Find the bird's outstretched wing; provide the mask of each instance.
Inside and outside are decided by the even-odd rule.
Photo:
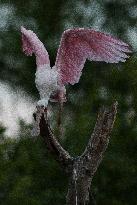
[[[22,45],[23,51],[26,55],[30,56],[34,53],[36,57],[36,62],[37,66],[40,66],[46,64],[50,64],[49,56],[47,51],[42,42],[41,42],[33,31],[25,29],[24,27],[21,27],[22,39]]]
[[[112,63],[125,62],[127,57],[130,57],[126,55],[126,53],[130,53],[129,45],[120,40],[117,39],[109,35],[96,31],[90,29],[78,28],[76,29],[71,29],[64,31],[60,44],[57,55],[55,66],[57,67],[59,74],[59,82],[62,86],[63,85],[70,83],[70,84],[74,84],[78,82],[81,75],[81,72],[84,66],[84,64],[86,60],[87,59],[95,61],[104,61],[108,63]]]

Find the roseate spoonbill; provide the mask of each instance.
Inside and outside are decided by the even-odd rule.
[[[48,101],[63,102],[67,100],[65,96],[66,92],[65,85],[78,83],[86,60],[87,59],[91,61],[104,61],[107,63],[112,63],[125,62],[129,56],[125,53],[130,53],[131,51],[128,44],[109,35],[104,33],[89,29],[85,28],[81,28],[69,29],[63,32],[56,59],[55,66],[51,67],[48,53],[42,42],[41,42],[33,31],[25,29],[24,27],[21,27],[22,38],[23,50],[26,55],[30,56],[34,53],[36,57],[36,62],[37,66],[35,82],[38,90],[40,94],[40,100],[38,101],[38,105],[47,107]]]

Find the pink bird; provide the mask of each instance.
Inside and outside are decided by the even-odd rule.
[[[87,59],[91,61],[104,61],[108,63],[112,63],[125,62],[129,56],[125,53],[131,53],[131,51],[128,44],[124,43],[124,42],[104,33],[96,31],[90,29],[82,28],[69,29],[63,32],[59,48],[57,54],[55,65],[51,69],[50,63],[49,56],[47,51],[42,42],[41,42],[33,31],[25,29],[24,27],[21,27],[22,36],[23,50],[26,55],[31,55],[34,53],[36,57],[36,62],[37,66],[35,83],[38,90],[40,94],[40,100],[38,101],[38,105],[42,105],[47,107],[49,101],[61,102],[65,102],[66,98],[65,96],[66,92],[65,85],[78,83],[86,60]]]

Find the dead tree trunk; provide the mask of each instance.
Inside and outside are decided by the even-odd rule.
[[[88,205],[89,201],[89,194],[92,180],[97,169],[102,159],[104,153],[108,145],[109,141],[109,136],[113,126],[115,120],[117,109],[117,101],[109,108],[103,108],[100,110],[94,130],[84,151],[81,156],[75,158],[71,157],[69,153],[63,148],[54,135],[51,129],[46,116],[44,108],[37,108],[37,112],[36,112],[34,117],[39,127],[40,133],[49,151],[53,154],[55,158],[66,172],[68,174],[69,178],[68,192],[66,198],[66,205]]]

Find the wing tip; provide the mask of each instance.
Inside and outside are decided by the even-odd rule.
[[[26,30],[27,29],[23,26],[21,26],[21,33],[24,33]]]

